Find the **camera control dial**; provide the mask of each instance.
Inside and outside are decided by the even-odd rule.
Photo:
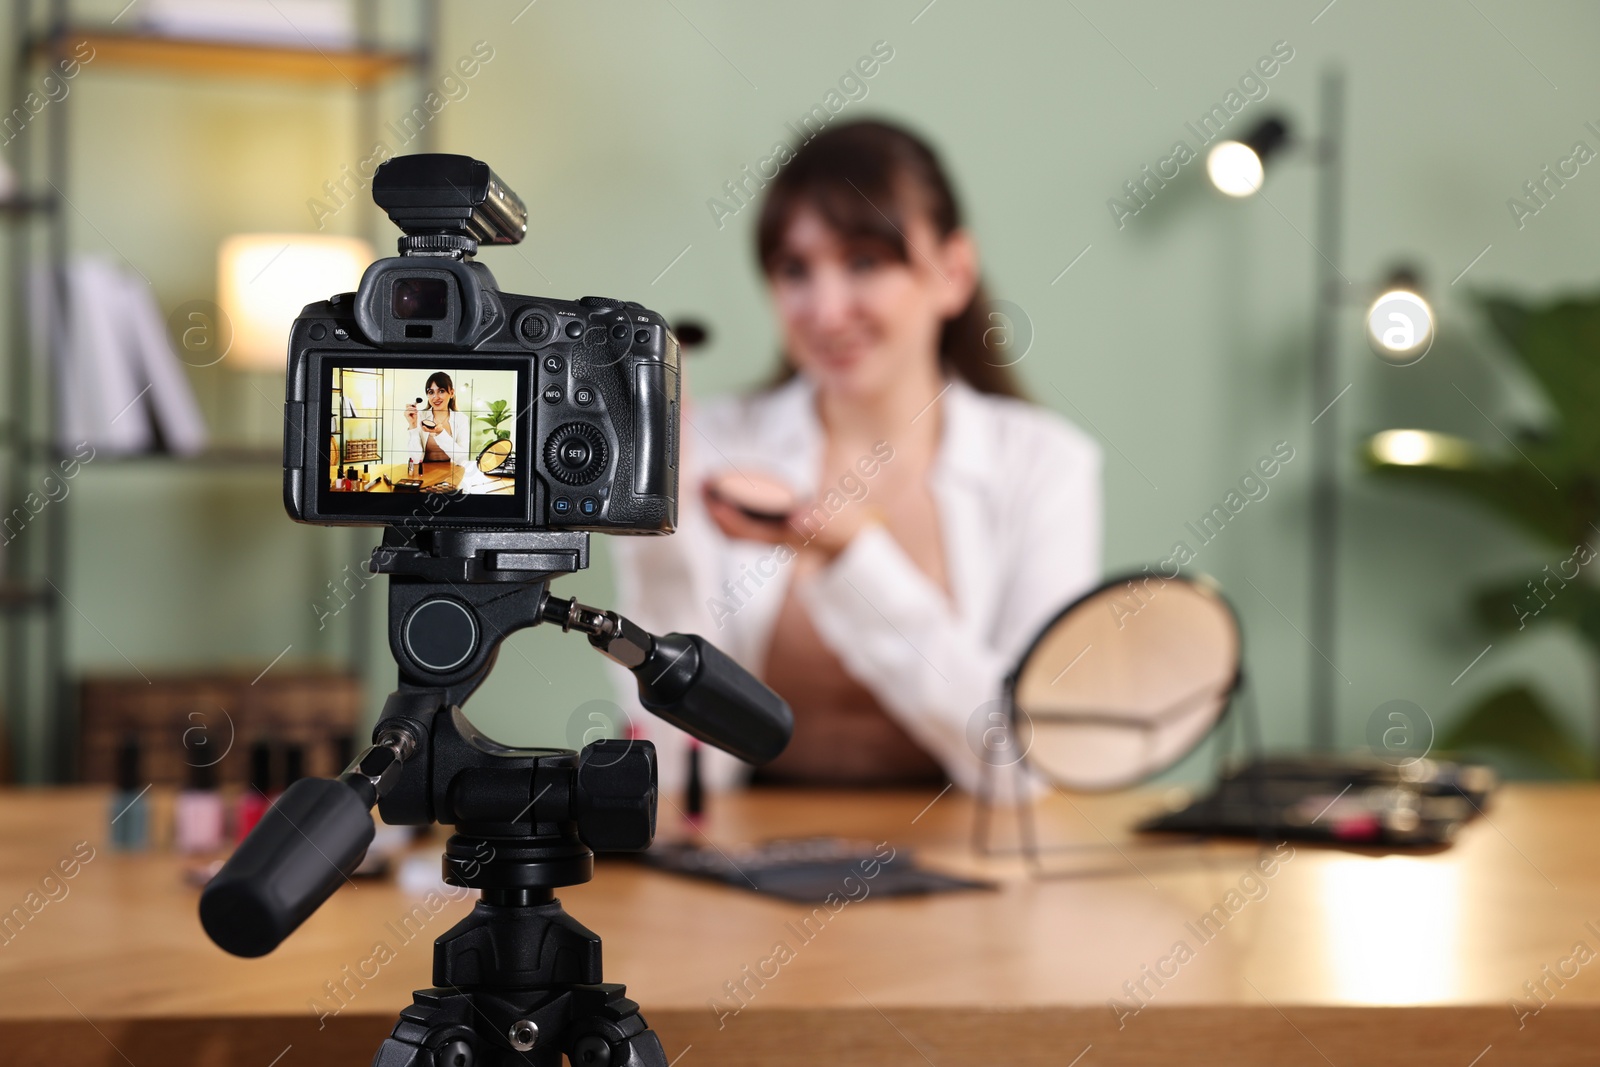
[[[606,468],[608,452],[605,436],[597,427],[586,423],[569,423],[556,428],[546,441],[544,456],[549,473],[560,482],[572,487],[593,482]]]

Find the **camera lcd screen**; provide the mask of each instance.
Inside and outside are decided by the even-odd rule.
[[[391,307],[393,316],[398,319],[440,320],[445,318],[448,312],[448,287],[445,279],[428,277],[400,277],[393,280],[391,294]]]
[[[521,464],[527,397],[526,372],[507,365],[488,366],[456,356],[367,359],[347,365],[324,364],[322,378],[329,441],[318,489],[319,507],[324,513],[380,517],[410,512],[424,499],[431,513],[458,517],[514,518],[526,515],[527,471]]]

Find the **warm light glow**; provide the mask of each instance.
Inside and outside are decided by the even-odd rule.
[[[1406,466],[1424,466],[1447,467],[1461,469],[1471,465],[1473,447],[1468,442],[1455,436],[1420,430],[1405,429],[1383,431],[1370,438],[1367,445],[1369,456],[1378,463]]]
[[[1452,1002],[1460,997],[1465,933],[1461,928],[1461,884],[1459,867],[1433,858],[1389,857],[1377,858],[1328,856],[1317,870],[1320,917],[1308,917],[1307,927],[1323,931],[1333,1002],[1378,1005],[1414,1005]]]
[[[1431,308],[1418,294],[1404,289],[1390,289],[1375,300],[1368,314],[1368,339],[1375,352],[1387,361],[1402,365],[1419,361],[1431,346],[1434,334]]]
[[[1402,430],[1386,432],[1378,436],[1383,439],[1374,441],[1374,450],[1387,462],[1403,465],[1423,465],[1429,463],[1434,453],[1434,447],[1429,435],[1421,431]]]
[[[232,328],[233,341],[228,360],[243,369],[283,369],[285,365],[291,324],[306,304],[355,289],[366,266],[374,259],[369,243],[356,238],[307,234],[242,234],[225,239],[219,251],[218,283],[219,303]]]
[[[1238,141],[1223,141],[1215,145],[1208,154],[1206,167],[1208,176],[1218,190],[1230,196],[1241,197],[1253,194],[1260,188],[1264,175],[1262,160],[1253,149]]]

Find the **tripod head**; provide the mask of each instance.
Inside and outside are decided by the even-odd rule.
[[[549,581],[587,566],[589,533],[581,531],[497,531],[389,528],[372,556],[372,570],[389,574],[389,639],[401,676],[373,732],[373,742],[338,779],[303,779],[287,789],[203,891],[200,918],[212,941],[237,956],[260,956],[274,949],[349,877],[374,837],[373,805],[391,825],[455,825],[443,862],[447,883],[483,889],[485,902],[524,908],[550,902],[550,890],[591,878],[593,851],[642,851],[653,839],[656,809],[655,749],[648,742],[612,738],[571,750],[513,748],[489,739],[472,725],[460,707],[489,674],[502,639],[515,630],[547,623],[584,633],[593,647],[636,674],[641,705],[695,737],[754,764],[780,754],[792,731],[792,714],[783,700],[702,637],[682,634],[652,635],[618,614],[549,596]]]

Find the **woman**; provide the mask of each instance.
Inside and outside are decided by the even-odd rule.
[[[976,249],[936,155],[911,133],[885,123],[864,122],[829,129],[803,146],[769,186],[758,225],[758,255],[782,332],[783,362],[775,385],[755,393],[713,400],[685,413],[679,529],[673,538],[613,540],[621,610],[650,629],[701,632],[775,689],[795,710],[795,735],[784,755],[756,773],[761,780],[859,786],[951,782],[970,791],[979,786],[984,732],[1005,676],[1042,624],[1100,579],[1100,457],[1097,445],[1059,416],[1023,401],[1010,369],[983,347],[988,320]],[[640,711],[626,677],[624,707],[661,752],[661,785],[672,790],[683,778],[682,734]],[[780,519],[761,518],[735,505],[775,478],[792,486],[800,503]],[[743,764],[711,751],[704,760],[710,785],[725,786],[741,778]]]
[[[408,429],[407,444],[409,461],[423,463],[446,463],[461,470],[459,489],[470,491],[477,471],[470,449],[470,416],[457,411],[454,384],[448,373],[439,370],[426,379],[425,400],[429,411],[419,424],[419,413],[416,403],[407,403],[404,410]],[[454,475],[447,473],[444,481],[455,481]]]

